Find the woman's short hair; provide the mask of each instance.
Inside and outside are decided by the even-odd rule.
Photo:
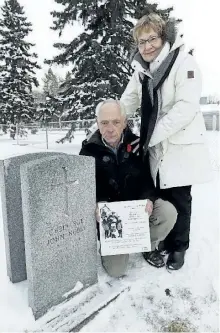
[[[151,14],[145,15],[139,19],[133,30],[133,37],[136,43],[138,42],[138,38],[141,33],[143,32],[147,32],[151,29],[153,29],[158,35],[160,37],[164,40],[165,30],[166,23],[165,22],[158,14],[154,13],[149,13]]]

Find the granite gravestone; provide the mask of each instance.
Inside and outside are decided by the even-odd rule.
[[[25,251],[23,222],[22,203],[21,191],[20,166],[24,163],[44,157],[53,155],[63,155],[63,153],[49,152],[41,152],[39,153],[27,154],[8,158],[0,161],[0,178],[1,194],[3,218],[5,242],[7,269],[7,273],[11,281],[14,283],[26,280],[27,277],[26,272]]]
[[[95,188],[95,172],[94,159],[89,156],[70,156],[49,157],[37,161],[33,161],[21,166],[21,172],[22,202],[23,208],[27,274],[29,299],[29,304],[36,318],[44,314],[50,307],[64,301],[78,283],[86,287],[97,282],[97,248],[95,214],[96,201]]]

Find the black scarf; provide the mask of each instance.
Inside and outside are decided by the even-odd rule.
[[[168,76],[177,57],[179,53],[179,48],[174,51],[169,53],[169,54],[159,67],[154,73],[154,77],[153,80],[149,77],[145,75],[142,81],[142,91],[141,114],[140,142],[140,155],[144,158],[147,152],[149,143],[155,127],[157,121],[159,110],[159,106],[158,93],[160,88]]]

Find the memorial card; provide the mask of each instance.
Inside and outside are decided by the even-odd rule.
[[[100,231],[101,253],[102,256],[111,255],[115,255],[132,253],[145,252],[151,251],[149,220],[148,214],[145,210],[147,199],[143,200],[126,201],[116,202],[102,202],[98,203],[100,218]]]

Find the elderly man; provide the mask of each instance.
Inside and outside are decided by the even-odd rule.
[[[175,224],[177,214],[175,208],[170,202],[157,199],[155,195],[155,190],[150,173],[149,166],[143,164],[142,159],[135,153],[138,143],[138,137],[131,132],[127,125],[125,112],[122,102],[110,99],[99,103],[96,110],[98,129],[91,137],[83,142],[80,154],[94,157],[96,161],[96,194],[97,202],[102,201],[110,202],[131,200],[148,199],[146,209],[150,217],[150,227],[152,252],[143,253],[145,260],[150,264],[156,267],[160,267],[164,266],[163,256],[156,249],[157,244],[166,237]],[[105,269],[110,276],[118,277],[124,275],[127,267],[129,255],[123,253],[122,255],[106,256],[102,257],[102,263]]]

